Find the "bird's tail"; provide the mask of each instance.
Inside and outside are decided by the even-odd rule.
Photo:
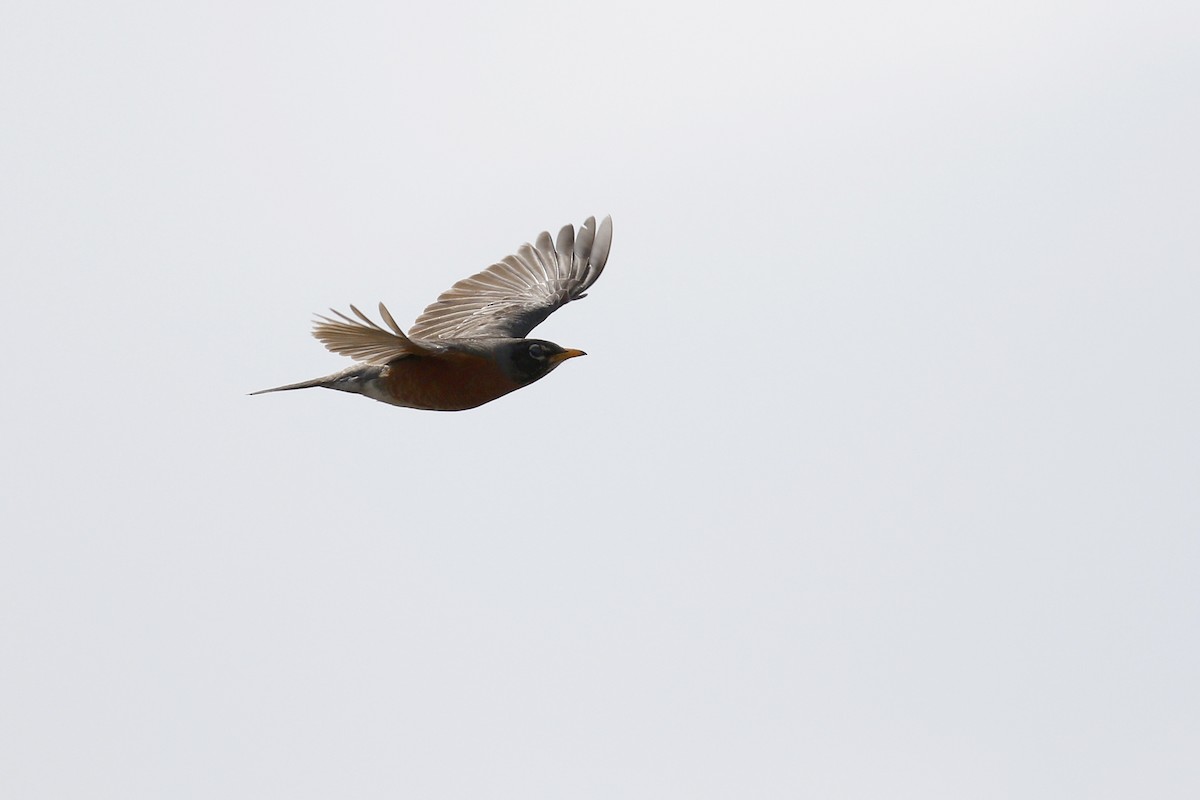
[[[257,391],[249,393],[251,396],[275,392],[309,388],[328,388],[353,393],[363,394],[368,382],[378,377],[382,368],[378,366],[364,365],[356,365],[340,372],[319,378]]]

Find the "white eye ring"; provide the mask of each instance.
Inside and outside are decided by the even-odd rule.
[[[530,344],[528,350],[528,354],[536,360],[543,360],[545,356],[544,348],[539,344]]]

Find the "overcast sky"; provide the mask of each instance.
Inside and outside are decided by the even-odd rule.
[[[0,404],[0,795],[6,798],[1012,798],[1200,797],[1200,92],[1200,12],[1195,2],[690,3],[72,3],[8,1],[0,13],[0,241],[7,362]],[[558,311],[536,335],[589,352],[535,385],[473,411],[438,415],[324,390],[246,397],[249,391],[324,375],[350,364],[309,337],[312,312],[385,301],[405,326],[442,290],[546,230],[610,213],[615,221],[611,260],[587,299]]]

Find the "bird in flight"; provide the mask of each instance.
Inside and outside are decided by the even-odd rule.
[[[539,380],[568,359],[586,354],[581,350],[564,348],[549,341],[524,338],[557,308],[582,297],[599,277],[607,261],[612,239],[612,217],[604,217],[598,228],[592,216],[578,229],[566,224],[554,240],[547,231],[488,268],[455,284],[424,310],[406,334],[381,302],[378,310],[387,328],[380,326],[351,304],[352,317],[332,310],[336,318],[318,316],[312,334],[330,350],[360,362],[338,373],[312,380],[259,391],[251,394],[320,387],[358,394],[393,405],[425,410],[454,411],[477,407]]]

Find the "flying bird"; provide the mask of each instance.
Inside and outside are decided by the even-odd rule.
[[[334,318],[317,315],[313,333],[330,351],[351,357],[359,363],[340,372],[320,378],[251,393],[255,394],[318,387],[358,394],[393,405],[425,410],[456,411],[477,407],[539,380],[565,361],[586,353],[526,336],[560,306],[583,297],[604,270],[612,240],[612,217],[605,217],[598,227],[592,216],[578,229],[566,224],[554,240],[547,231],[488,268],[455,284],[424,310],[406,334],[382,302],[378,305],[385,329],[351,304],[352,317],[333,309]]]

